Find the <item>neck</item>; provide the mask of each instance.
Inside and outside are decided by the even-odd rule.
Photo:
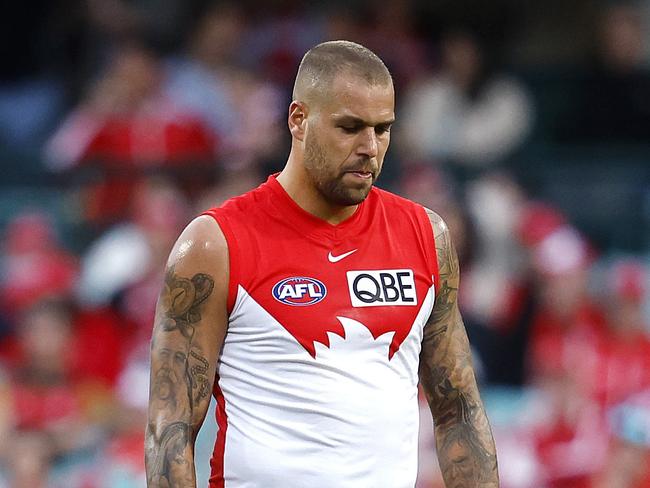
[[[292,149],[285,167],[278,176],[277,180],[287,193],[296,203],[300,207],[307,212],[333,225],[338,224],[352,216],[359,205],[343,206],[329,203],[318,190],[309,177],[304,168],[302,161],[293,149]]]

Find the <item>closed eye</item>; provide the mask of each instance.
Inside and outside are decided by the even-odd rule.
[[[376,134],[381,135],[390,132],[391,126],[390,124],[381,124],[377,126],[376,125],[375,130]]]
[[[345,133],[349,134],[353,134],[359,132],[360,129],[361,131],[361,126],[355,125],[353,126],[339,126]]]

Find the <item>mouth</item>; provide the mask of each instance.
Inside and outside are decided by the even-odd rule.
[[[370,171],[348,171],[345,173],[353,175],[354,177],[366,180],[372,179],[374,174]]]

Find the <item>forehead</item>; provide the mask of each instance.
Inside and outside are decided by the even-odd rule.
[[[360,77],[352,74],[339,74],[334,78],[322,104],[324,115],[336,117],[352,116],[373,123],[378,123],[394,119],[394,90],[392,84],[372,84]]]

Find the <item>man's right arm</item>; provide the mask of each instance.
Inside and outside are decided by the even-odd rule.
[[[148,487],[195,487],[194,443],[208,408],[216,371],[217,361],[227,330],[228,253],[226,241],[219,227],[211,217],[201,216],[191,222],[178,239],[171,253],[166,267],[165,278],[157,305],[151,345],[151,363],[149,413],[145,441],[145,455]]]

